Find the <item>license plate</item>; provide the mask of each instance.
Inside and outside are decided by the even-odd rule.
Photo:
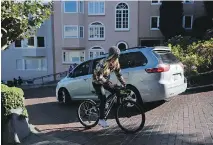
[[[179,74],[175,74],[173,75],[174,81],[175,81],[181,78],[181,75]]]

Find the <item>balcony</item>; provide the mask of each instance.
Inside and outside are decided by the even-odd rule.
[[[27,48],[29,49],[24,49],[22,52],[22,56],[26,56],[37,57],[43,57],[47,55],[46,53],[47,53],[45,48]]]

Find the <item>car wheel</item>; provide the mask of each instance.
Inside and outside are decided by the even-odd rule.
[[[143,102],[141,96],[139,92],[134,86],[128,85],[127,84],[127,89],[131,90],[131,92],[129,96],[126,98],[133,101],[139,104],[139,105],[143,105]]]
[[[59,90],[59,102],[65,104],[69,104],[71,102],[71,98],[67,90],[68,89],[63,88]]]

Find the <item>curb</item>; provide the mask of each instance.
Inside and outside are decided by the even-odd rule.
[[[187,90],[199,89],[200,88],[211,87],[212,86],[213,88],[213,84],[211,84],[207,85],[199,86],[187,88]]]
[[[50,84],[48,85],[36,85],[24,87],[19,87],[24,90],[35,88],[49,87],[54,87],[55,85],[55,88],[57,84]]]

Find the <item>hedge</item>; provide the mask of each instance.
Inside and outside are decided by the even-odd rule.
[[[13,109],[22,108],[23,110],[22,114],[21,115],[25,117],[28,117],[28,113],[25,107],[24,102],[24,93],[22,89],[14,87],[8,87],[7,85],[1,84],[1,92],[2,98],[1,96],[2,110],[2,118],[3,116],[6,120],[10,115],[10,110]]]

